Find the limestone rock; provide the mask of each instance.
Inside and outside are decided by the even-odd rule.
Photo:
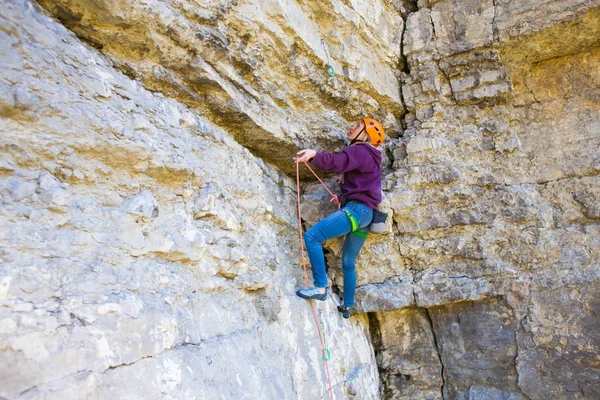
[[[390,126],[390,133],[400,129],[399,116],[402,112],[399,84],[396,75],[404,22],[400,15],[387,2],[379,1],[363,6],[358,3],[351,7],[338,2],[322,5],[318,2],[298,3],[293,1],[279,3],[256,1],[242,3],[226,2],[216,6],[210,2],[192,3],[176,0],[165,2],[153,1],[139,5],[116,1],[86,2],[65,0],[60,2],[44,1],[39,2],[82,38],[102,48],[122,71],[141,80],[147,88],[177,99],[192,108],[200,110],[211,120],[229,130],[235,138],[264,159],[291,173],[294,166],[289,161],[297,149],[298,139],[308,144],[332,147],[340,136],[314,135],[333,125],[338,131],[366,112],[375,113]],[[327,62],[335,69],[335,75],[331,78],[327,73]],[[354,29],[360,29],[364,34],[355,36]],[[271,151],[275,144],[279,151]]]
[[[228,134],[179,103],[149,92],[112,68],[109,62],[27,1],[4,2],[0,23],[15,51],[8,52],[7,66],[0,77],[2,84],[19,81],[21,89],[35,92],[40,100],[37,119],[24,122],[14,112],[2,114],[1,224],[0,311],[0,354],[1,398],[45,398],[168,397],[173,398],[235,396],[318,398],[328,393],[315,323],[306,302],[293,295],[302,280],[297,264],[298,253],[292,180],[236,143]],[[342,382],[351,371],[357,398],[378,398],[377,368],[363,323],[342,320],[332,301],[321,306],[323,327],[336,341],[335,358],[329,363],[336,396],[343,396]],[[215,201],[205,201],[207,187],[214,187]],[[25,63],[36,68],[18,69]]]
[[[319,324],[332,357],[328,363],[335,399],[594,399],[599,397],[598,283],[600,279],[600,237],[598,199],[600,192],[600,1],[596,0],[442,0],[351,2],[286,1],[146,1],[0,0],[0,292],[0,397],[9,399],[148,398],[328,398],[327,374],[315,324]],[[349,122],[370,115],[382,121],[389,139],[383,146],[383,211],[388,212],[388,234],[370,236],[358,259],[356,311],[345,321],[335,309],[343,289],[340,239],[325,243],[332,298],[317,305],[317,323],[308,304],[293,294],[303,284],[295,197],[300,194],[304,229],[336,209],[328,194],[302,165],[300,193],[296,193],[294,154],[300,147],[339,152]],[[334,176],[318,172],[331,187]]]

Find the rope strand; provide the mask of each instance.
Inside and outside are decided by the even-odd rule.
[[[332,192],[328,187],[314,171],[309,165],[307,162],[303,162],[306,166],[318,180],[327,191],[330,195],[332,198],[331,202],[332,201],[339,206],[340,205],[340,201],[337,195]],[[297,165],[298,167],[298,162]],[[298,169],[297,172],[298,174]]]
[[[299,162],[296,162],[296,173],[297,193],[298,225],[301,254],[301,260],[303,268],[305,281],[305,285],[308,289],[309,282],[306,265],[304,244],[302,230],[301,206],[300,203],[300,185]],[[332,400],[334,400],[333,390],[328,363],[330,356],[329,350],[325,346],[325,342],[319,319],[314,301],[311,299],[309,301],[313,314],[317,328],[321,345],[321,348],[325,365],[329,388],[329,393]],[[339,201],[336,195],[332,193],[305,161],[305,164],[317,178],[330,194],[332,196],[332,200],[339,204]]]

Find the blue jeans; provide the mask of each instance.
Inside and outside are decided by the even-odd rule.
[[[329,286],[325,268],[325,262],[322,243],[331,238],[346,235],[342,255],[342,266],[344,282],[344,288],[343,292],[344,304],[348,307],[354,307],[354,297],[356,286],[356,277],[355,262],[359,252],[367,238],[357,236],[351,233],[352,228],[350,220],[346,214],[347,209],[355,218],[361,231],[366,231],[373,217],[373,210],[361,203],[350,201],[344,207],[320,221],[305,233],[304,238],[309,259],[312,267],[314,283],[316,287],[322,288]]]

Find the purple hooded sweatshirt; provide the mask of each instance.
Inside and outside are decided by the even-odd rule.
[[[382,200],[381,185],[381,161],[382,157],[380,151],[369,144],[363,143],[358,143],[345,149],[340,153],[335,153],[318,152],[310,163],[321,169],[338,174],[344,174],[344,178],[341,186],[341,194],[340,199],[343,205],[346,201],[354,200],[362,203],[375,210]]]

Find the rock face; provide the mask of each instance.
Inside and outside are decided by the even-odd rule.
[[[103,399],[108,398],[181,399],[329,399],[328,376],[336,399],[595,399],[600,397],[600,9],[599,0],[442,0],[350,2],[238,1],[0,0],[0,199],[0,399]],[[370,237],[358,261],[357,314],[345,321],[335,310],[343,284],[340,265],[341,241],[327,242],[328,271],[334,295],[316,309],[331,360],[324,362],[311,308],[293,294],[303,283],[296,213],[295,167],[291,155],[302,146],[337,151],[349,123],[365,114],[382,120],[389,138],[384,147],[384,201],[380,208],[389,214],[389,234]],[[302,168],[302,211],[306,227],[334,209],[324,189]]]
[[[2,3],[2,60],[7,67],[2,72],[1,256],[1,398],[105,399],[110,398],[319,398],[327,395],[326,377],[317,334],[309,307],[293,293],[303,281],[298,256],[294,189],[291,179],[254,156],[224,131],[178,102],[153,93],[112,68],[109,61],[85,45],[28,1]],[[336,362],[331,363],[332,384],[337,397],[373,398],[378,396],[377,370],[363,317],[352,321],[320,317]],[[322,315],[336,315],[334,301],[319,307]]]
[[[128,75],[143,82],[145,87],[162,93],[181,102],[224,127],[241,143],[257,155],[291,174],[295,166],[289,161],[300,143],[315,146],[333,146],[346,129],[346,120],[360,117],[365,113],[376,115],[390,126],[390,132],[400,129],[400,118],[403,113],[397,67],[400,56],[403,22],[400,14],[381,2],[369,6],[337,4],[322,5],[318,2],[270,1],[180,1],[150,1],[132,4],[116,0],[95,2],[67,1],[43,1],[39,2],[81,37],[111,56],[112,61]],[[331,79],[326,72],[328,60],[337,72]]]

